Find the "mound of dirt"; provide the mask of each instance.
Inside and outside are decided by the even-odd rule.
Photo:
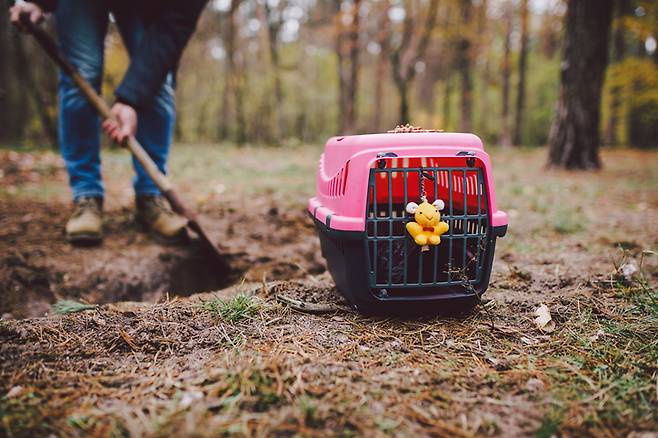
[[[228,208],[203,212],[201,219],[213,239],[231,250],[226,255],[230,270],[222,273],[193,237],[189,244],[181,246],[163,246],[153,241],[133,224],[131,212],[123,208],[106,213],[104,244],[95,248],[73,248],[63,239],[62,228],[68,214],[68,207],[60,204],[17,201],[2,201],[0,207],[0,289],[6,291],[0,306],[0,313],[5,319],[41,316],[48,312],[51,304],[59,299],[69,298],[91,303],[130,301],[157,302],[166,296],[185,295],[219,290],[239,281],[287,280],[322,273],[325,269],[314,230],[303,210],[280,214],[275,207],[268,208],[268,214],[253,217]],[[246,231],[240,225],[246,223],[251,224]],[[259,201],[268,206],[267,198]]]

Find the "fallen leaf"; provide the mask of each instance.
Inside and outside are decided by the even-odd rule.
[[[186,408],[190,406],[195,402],[204,398],[203,392],[194,390],[190,391],[184,392],[181,398],[180,405],[182,408]]]
[[[21,394],[23,390],[22,386],[18,385],[13,387],[12,387],[6,395],[6,396],[8,399],[17,397]]]
[[[539,343],[539,340],[538,340],[534,338],[524,336],[520,338],[522,342],[527,345],[533,345]]]
[[[543,381],[537,378],[530,378],[526,383],[526,389],[530,392],[536,393],[543,392],[545,387]]]
[[[621,266],[620,270],[624,278],[628,281],[632,280],[634,274],[638,272],[638,268],[635,262],[631,261]]]
[[[599,329],[596,333],[589,338],[591,342],[594,342],[598,340],[602,337],[605,336],[605,332],[601,329]]]
[[[535,310],[534,314],[537,316],[534,321],[538,329],[546,333],[551,333],[556,329],[556,325],[551,316],[550,312],[548,308],[545,304],[542,304]]]

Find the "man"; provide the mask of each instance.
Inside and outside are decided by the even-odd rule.
[[[10,9],[11,22],[20,28],[20,16],[26,13],[35,24],[41,21],[45,12],[53,12],[60,47],[65,56],[99,92],[102,79],[104,43],[110,12],[115,21],[131,59],[128,70],[115,92],[116,101],[112,107],[113,120],[105,120],[101,126],[113,140],[123,142],[129,135],[135,135],[162,172],[166,172],[166,165],[173,132],[175,115],[174,92],[175,71],[182,52],[194,30],[206,0],[33,0],[18,3]],[[66,225],[66,238],[74,244],[99,243],[102,239],[102,210],[104,191],[100,168],[100,121],[98,115],[69,77],[62,73],[59,83],[59,143],[66,165],[73,196],[74,210]],[[158,189],[140,165],[132,160],[136,175],[133,182],[136,196],[136,219],[156,236],[166,241],[176,241],[185,235],[185,219],[171,211]]]

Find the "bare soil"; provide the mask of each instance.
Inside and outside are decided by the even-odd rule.
[[[499,242],[491,285],[482,304],[469,315],[405,320],[363,317],[348,307],[336,290],[322,260],[314,230],[303,209],[304,194],[295,193],[292,207],[284,207],[270,191],[249,196],[260,214],[252,214],[233,198],[199,208],[212,237],[229,249],[230,274],[220,278],[195,242],[177,248],[158,245],[133,225],[128,203],[109,199],[104,245],[97,248],[72,248],[64,241],[61,229],[69,210],[63,198],[44,199],[32,193],[43,184],[64,185],[59,165],[42,165],[39,156],[21,168],[22,155],[0,158],[7,195],[0,197],[0,366],[0,436],[69,435],[113,436],[326,435],[407,436],[638,436],[658,430],[658,259],[658,174],[655,154],[615,150],[604,155],[605,170],[584,175],[545,171],[539,151],[495,155],[499,204],[510,212],[510,234]],[[100,305],[89,311],[55,316],[50,305],[63,298]],[[535,328],[533,312],[541,302],[548,306],[558,328],[550,333]],[[331,307],[330,313],[312,314],[295,311],[282,297]],[[636,271],[624,276],[623,267],[635,265]],[[23,174],[27,168],[38,170],[30,178]]]
[[[191,243],[177,246],[163,246],[154,241],[135,225],[129,210],[110,211],[106,214],[104,244],[94,248],[75,248],[65,242],[62,229],[70,210],[68,205],[15,201],[0,201],[0,209],[3,213],[0,222],[0,288],[5,292],[0,308],[0,313],[19,318],[43,316],[58,299],[76,299],[90,303],[129,301],[158,302],[167,294],[186,296],[199,292],[216,291],[239,281],[254,281],[292,279],[320,273],[325,269],[319,256],[319,246],[312,227],[302,210],[281,214],[274,206],[255,218],[247,218],[247,214],[220,210],[202,215],[202,219],[213,236],[221,234],[221,244],[231,250],[225,256],[232,270],[228,273],[218,272],[216,265],[191,235]]]

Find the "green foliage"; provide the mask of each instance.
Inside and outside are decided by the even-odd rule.
[[[624,143],[630,143],[635,146],[655,146],[658,142],[658,64],[649,58],[630,57],[609,67],[606,85],[606,93],[604,103],[611,102],[613,92],[617,92],[622,103],[619,116],[623,122],[618,129],[618,136]]]
[[[523,145],[536,146],[545,145],[548,140],[549,128],[554,115],[555,106],[558,96],[559,85],[556,79],[559,75],[559,67],[560,61],[557,55],[552,58],[546,58],[532,51],[529,56],[528,69],[527,100],[522,133]]]
[[[40,408],[45,403],[43,399],[33,392],[26,391],[11,397],[7,395],[0,398],[0,436],[22,436],[47,435],[50,430],[43,420],[44,415]]]
[[[544,417],[539,428],[534,435],[537,438],[550,438],[556,435],[559,429],[563,419],[559,416],[553,415],[548,416]]]
[[[64,314],[75,313],[84,311],[89,310],[94,310],[98,306],[87,304],[81,303],[71,300],[61,300],[52,305],[53,311],[57,314],[63,315]]]

